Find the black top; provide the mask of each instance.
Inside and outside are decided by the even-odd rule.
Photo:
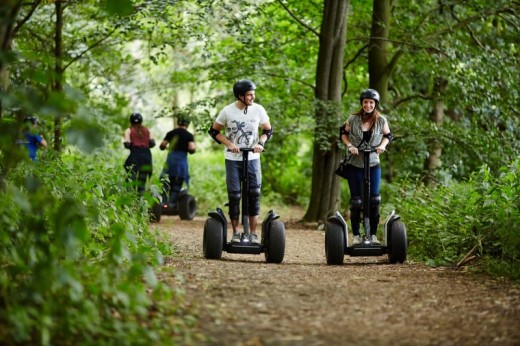
[[[364,142],[369,143],[372,133],[371,129],[370,131],[363,131],[363,141],[366,141]]]
[[[194,142],[194,137],[190,132],[183,128],[177,128],[168,132],[165,137],[164,140],[169,142],[169,151],[179,151],[188,152],[188,142]]]

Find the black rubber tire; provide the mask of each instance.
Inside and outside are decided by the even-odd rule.
[[[267,231],[268,232],[265,253],[265,258],[267,263],[280,263],[283,261],[285,252],[285,226],[282,221],[277,220],[273,220],[270,225]]]
[[[162,206],[160,203],[156,202],[152,205],[152,206],[150,210],[150,222],[155,223],[156,223],[160,222],[162,213]]]
[[[338,224],[332,222],[328,222],[326,226],[325,235],[325,252],[327,264],[332,265],[341,265],[344,263],[345,245],[345,236],[342,227]]]
[[[204,257],[208,259],[221,259],[223,248],[224,231],[222,223],[218,220],[214,218],[208,218],[205,223],[203,237],[203,249]]]
[[[187,194],[185,195],[180,197],[178,203],[178,212],[181,219],[182,220],[193,220],[196,214],[196,202],[195,198],[191,195]]]
[[[405,225],[400,221],[398,220],[391,223],[389,232],[388,247],[388,256],[390,264],[401,263],[405,263],[407,256],[407,237]]]

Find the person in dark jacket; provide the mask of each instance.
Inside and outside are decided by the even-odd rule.
[[[163,183],[163,189],[162,204],[167,207],[175,209],[179,194],[184,183],[189,184],[189,169],[188,165],[187,154],[193,154],[196,150],[196,145],[193,134],[188,131],[189,120],[182,117],[178,119],[176,128],[168,132],[159,146],[161,150],[169,149],[166,163],[161,176]]]
[[[129,118],[131,126],[125,131],[124,138],[124,147],[130,150],[130,153],[124,164],[130,180],[136,185],[138,193],[141,195],[144,191],[147,179],[151,176],[153,171],[152,162],[152,157],[150,149],[155,146],[155,140],[151,138],[150,132],[148,128],[142,125],[143,119],[142,115],[139,113],[132,113]]]

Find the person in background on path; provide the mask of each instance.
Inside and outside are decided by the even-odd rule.
[[[38,162],[37,156],[37,152],[39,148],[47,148],[47,143],[38,130],[38,124],[39,122],[37,118],[33,116],[26,116],[24,120],[23,139],[20,140],[16,143],[23,145],[27,148],[30,159],[34,161],[34,162]]]
[[[155,146],[155,140],[151,138],[149,129],[142,125],[143,119],[142,115],[139,113],[132,113],[129,118],[131,126],[127,128],[124,134],[124,147],[130,150],[130,153],[124,164],[126,170],[130,181],[136,184],[138,192],[140,196],[144,192],[147,179],[151,177],[153,169],[152,162],[152,157],[150,149]]]
[[[249,186],[248,210],[250,230],[250,240],[252,244],[260,244],[256,230],[260,208],[260,196],[262,176],[261,172],[260,155],[266,143],[272,136],[272,128],[264,106],[254,103],[256,85],[250,80],[244,79],[234,83],[233,90],[235,101],[222,109],[208,132],[217,143],[226,145],[225,152],[226,182],[229,202],[229,214],[233,231],[232,242],[237,243],[242,242],[237,228],[239,223],[241,192],[242,163],[243,155],[240,148],[250,148],[254,150],[249,154],[248,170]],[[259,127],[264,130],[259,136]],[[225,127],[225,135],[220,132]]]
[[[361,109],[356,113],[350,116],[340,128],[340,139],[347,147],[348,152],[352,157],[350,163],[347,167],[347,177],[350,193],[351,226],[354,237],[353,245],[361,244],[360,227],[360,216],[363,204],[362,199],[362,191],[364,171],[363,157],[359,151],[360,146],[364,143],[371,147],[376,148],[376,152],[370,154],[370,220],[371,240],[372,244],[380,244],[376,235],[380,217],[379,209],[381,204],[380,189],[381,172],[379,155],[385,151],[386,147],[393,139],[387,120],[377,109],[380,101],[380,94],[375,89],[365,89],[360,96]]]
[[[179,194],[184,183],[189,184],[189,169],[188,165],[187,154],[193,154],[196,150],[196,145],[193,134],[186,130],[190,123],[188,119],[182,117],[178,119],[176,128],[168,132],[159,146],[160,150],[169,149],[166,163],[161,175],[161,179],[163,182],[163,190],[162,201],[163,207],[167,207],[175,209]]]

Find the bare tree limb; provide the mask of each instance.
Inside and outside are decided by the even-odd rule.
[[[478,39],[471,28],[470,27],[468,23],[465,27],[468,31],[470,36],[477,45],[478,46],[482,49],[485,49],[484,45]],[[461,21],[456,14],[453,7],[452,6],[450,12],[453,18],[459,23],[461,22]]]
[[[505,7],[497,10],[495,9],[489,9],[486,11],[482,12],[477,15],[468,17],[461,20],[456,24],[438,31],[426,36],[425,39],[429,39],[437,37],[452,32],[457,29],[466,26],[471,23],[481,19],[487,17],[494,15],[498,15],[502,13],[511,13],[511,12],[515,13],[515,10],[513,8]]]
[[[427,95],[419,94],[414,94],[401,99],[396,100],[393,104],[393,107],[396,108],[402,103],[409,101],[413,99],[417,99],[418,98],[426,100],[431,100],[434,98],[432,97]]]
[[[111,31],[105,36],[92,44],[86,49],[77,56],[72,59],[63,67],[63,71],[65,71],[68,67],[81,58],[88,52],[100,44],[111,36],[117,29],[118,28],[113,28],[113,30]]]
[[[16,35],[16,34],[21,28],[32,16],[38,6],[40,5],[41,1],[42,0],[37,0],[31,4],[31,7],[29,11],[24,18],[23,18],[19,21],[17,23],[14,29],[13,30],[13,36]]]
[[[374,39],[381,41],[385,41],[396,44],[397,45],[408,46],[416,49],[430,51],[434,52],[438,54],[447,56],[447,53],[440,49],[436,47],[419,45],[412,42],[407,42],[399,40],[385,39],[383,39],[379,37],[375,38]],[[357,38],[348,39],[347,42],[360,41],[364,41],[368,42],[373,37],[355,37]]]
[[[367,43],[358,50],[358,51],[351,60],[350,60],[344,65],[344,69],[346,70],[350,64],[354,63],[357,59],[368,47],[368,43]]]
[[[292,12],[281,0],[277,0],[277,1],[286,11],[293,19],[309,31],[311,32],[318,37],[320,36],[319,32],[312,28],[306,24],[301,20],[295,16]]]
[[[307,87],[310,87],[313,91],[314,93],[315,89],[315,86],[311,84],[298,79],[293,78],[286,75],[281,75],[273,73],[267,72],[265,72],[265,74],[276,78],[287,79],[291,80],[295,82],[303,85]]]

